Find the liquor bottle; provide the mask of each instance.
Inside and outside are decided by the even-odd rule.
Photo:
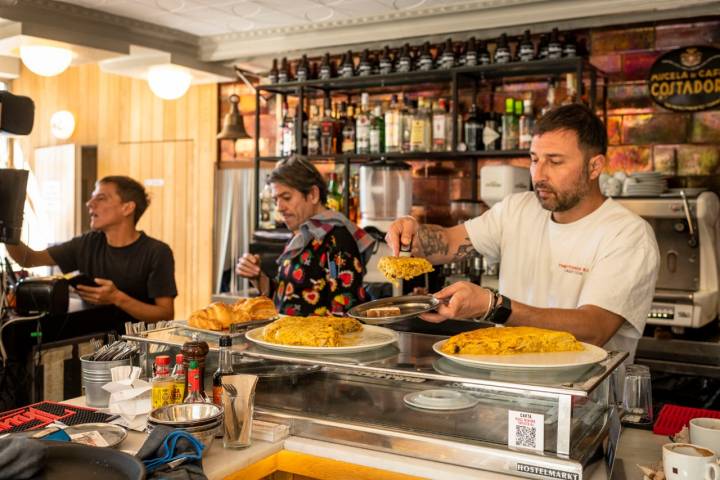
[[[413,115],[414,117],[416,102],[409,99],[408,97],[404,96],[403,99],[403,108],[401,114],[401,131],[402,133],[401,152],[411,152],[411,138]]]
[[[286,103],[283,99],[279,102],[280,104],[280,113],[277,117],[275,128],[275,156],[283,156],[283,135],[284,121],[287,114],[286,108]]]
[[[547,98],[547,102],[546,106],[541,109],[541,116],[545,115],[549,111],[555,107],[556,97],[556,84],[554,80],[550,80],[548,85],[548,89],[546,97]]]
[[[325,53],[322,60],[319,71],[318,78],[322,80],[329,80],[332,76],[332,69],[330,57],[329,53]]]
[[[202,388],[201,373],[198,362],[198,361],[194,359],[190,361],[188,372],[188,393],[182,403],[208,403],[208,399]]]
[[[529,149],[531,144],[534,124],[534,117],[531,99],[523,99],[523,113],[519,120],[519,149]]]
[[[449,37],[445,43],[445,47],[439,61],[440,65],[439,68],[445,70],[454,68],[456,63],[454,48],[452,41]]]
[[[328,208],[334,211],[338,212],[342,212],[342,195],[340,192],[338,180],[336,172],[331,172],[329,176],[327,198],[327,204]]]
[[[320,121],[320,155],[330,155],[335,153],[336,149],[335,124],[335,120],[332,115],[331,101],[329,97],[325,97],[324,102],[324,114]]]
[[[356,124],[356,154],[366,154],[370,153],[370,124],[369,101],[369,95],[366,91],[361,94],[361,104],[360,111],[357,115]]]
[[[558,59],[562,57],[562,45],[560,41],[559,34],[559,30],[555,27],[551,32],[549,41],[548,46],[548,53],[547,58],[552,59]]]
[[[342,101],[338,107],[338,104],[333,105],[333,111],[332,116],[334,120],[333,128],[335,139],[335,149],[334,153],[338,154],[342,154],[342,140],[343,142],[342,132],[345,122],[347,114],[347,103]],[[352,109],[355,110],[354,104]]]
[[[465,143],[468,151],[478,151],[483,150],[483,140],[482,140],[484,124],[478,112],[477,105],[473,103],[470,110],[469,115],[465,122],[464,128],[465,134]]]
[[[348,219],[354,223],[358,223],[360,219],[359,202],[359,177],[357,173],[352,175],[349,187],[349,201],[350,203],[348,211]]]
[[[402,139],[401,114],[398,104],[398,99],[397,95],[392,95],[390,106],[385,113],[385,152],[400,152],[401,150]]]
[[[481,40],[478,48],[478,64],[483,65],[487,65],[491,64],[491,56],[488,50],[486,41]]]
[[[274,57],[272,64],[272,68],[270,69],[269,78],[269,82],[272,84],[277,84],[278,82],[278,74],[279,76],[277,59],[275,58]]]
[[[507,38],[507,34],[503,33],[498,40],[496,45],[496,49],[494,55],[494,63],[501,64],[509,63],[511,60],[511,54],[510,49]]]
[[[175,380],[170,376],[170,357],[166,355],[160,355],[155,358],[155,373],[151,382],[151,401],[153,410],[173,403],[174,396],[173,393]]]
[[[369,56],[369,49],[364,49],[360,57],[360,62],[358,68],[358,76],[370,76],[372,72],[372,65]]]
[[[500,150],[501,146],[500,121],[497,114],[491,111],[486,117],[483,128],[483,134],[482,138],[483,142],[484,150],[489,151],[493,151]]]
[[[283,57],[281,63],[281,67],[278,73],[278,83],[285,83],[291,80],[291,76],[290,75],[288,62],[286,57]]]
[[[352,106],[348,106],[342,131],[342,142],[341,149],[342,153],[355,153],[356,145],[356,130],[354,114],[354,110]]]
[[[465,50],[463,57],[463,66],[476,66],[478,63],[478,51],[475,37],[471,37],[466,45]]]
[[[179,353],[176,356],[175,365],[171,374],[174,382],[173,399],[172,403],[177,404],[182,403],[185,396],[185,388],[187,381],[185,367],[183,361],[183,354]]]
[[[410,151],[415,152],[426,152],[431,150],[432,125],[426,105],[424,97],[418,97],[418,106],[412,118],[410,137]]]
[[[412,67],[412,59],[410,55],[410,49],[409,44],[406,43],[402,48],[399,57],[396,67],[397,72],[407,73],[411,71]]]
[[[348,50],[344,57],[344,60],[341,67],[340,76],[343,78],[350,78],[355,75],[354,58],[351,50]]]
[[[289,156],[297,152],[295,137],[295,109],[287,107],[285,102],[284,109],[287,113],[283,121],[282,152],[282,156]]]
[[[308,80],[309,72],[309,66],[307,56],[306,54],[303,54],[301,59],[297,66],[296,73],[296,81],[303,82]]]
[[[385,152],[385,126],[384,117],[382,111],[382,107],[380,103],[376,103],[371,120],[370,129],[370,135],[369,139],[370,145],[370,153],[376,154]]]
[[[538,49],[538,59],[546,59],[548,56],[549,40],[549,36],[546,34],[542,34],[540,37]]]
[[[263,189],[260,195],[260,208],[259,227],[262,229],[272,229],[275,227],[274,223],[275,205],[272,196],[272,192],[270,184],[268,183],[269,175],[266,175]]]
[[[456,123],[458,135],[457,136],[457,150],[462,151],[467,150],[464,143],[464,122],[462,110],[462,105],[458,103],[458,107],[456,111]],[[450,122],[449,129],[448,146],[449,150],[452,150],[452,143],[454,136],[454,132],[452,122]],[[450,99],[449,106],[450,118],[452,118],[453,105],[453,101]]]
[[[232,363],[232,353],[230,349],[232,345],[232,339],[229,335],[220,336],[219,343],[219,362],[217,370],[213,373],[213,403],[222,406],[222,398],[223,384],[222,377],[225,375],[231,375],[234,373]]]
[[[393,69],[393,64],[392,59],[390,55],[390,48],[386,45],[383,49],[382,55],[379,61],[379,75],[386,75],[392,73]]]
[[[440,152],[450,150],[452,141],[450,136],[452,127],[452,121],[451,116],[447,111],[445,99],[440,99],[438,102],[433,104],[432,117],[432,150]]]
[[[515,113],[515,102],[513,98],[507,98],[505,102],[505,112],[502,118],[502,139],[501,150],[517,150],[519,141],[519,130],[518,119]]]
[[[526,62],[531,61],[535,59],[535,49],[531,37],[529,30],[525,30],[523,35],[519,42],[518,51],[518,60],[522,62]]]
[[[577,54],[577,48],[576,41],[574,35],[570,33],[566,33],[564,37],[563,56],[566,57],[575,57]]]
[[[574,103],[577,101],[577,94],[578,96],[576,81],[577,76],[573,73],[566,73],[566,96],[561,105],[566,105]]]
[[[301,146],[298,152],[303,155],[308,155],[308,139],[309,119],[307,111],[299,106],[297,107],[296,114],[297,116],[295,124],[298,125],[302,125],[301,136]]]
[[[418,61],[417,66],[417,70],[424,71],[428,71],[432,70],[433,66],[433,60],[432,55],[430,49],[430,43],[426,41],[423,45]]]
[[[313,104],[310,110],[310,117],[308,120],[308,155],[319,155],[321,152],[321,123],[318,106]]]

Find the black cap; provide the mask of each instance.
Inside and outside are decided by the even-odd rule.
[[[225,335],[226,336],[221,336],[219,340],[219,346],[222,347],[228,347],[232,346],[232,337]]]

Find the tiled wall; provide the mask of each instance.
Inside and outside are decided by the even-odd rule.
[[[641,171],[656,170],[677,177],[691,177],[692,183],[705,183],[709,186],[717,185],[716,175],[720,174],[720,109],[696,113],[682,113],[669,111],[655,104],[649,96],[646,81],[649,68],[660,54],[676,48],[695,45],[713,45],[720,48],[720,17],[708,20],[635,27],[617,27],[590,31],[591,62],[611,76],[608,97],[609,170]]]

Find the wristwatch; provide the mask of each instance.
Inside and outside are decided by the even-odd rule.
[[[511,299],[507,297],[502,295],[498,295],[500,298],[500,303],[495,305],[494,310],[487,320],[492,323],[501,325],[507,322],[512,312]]]

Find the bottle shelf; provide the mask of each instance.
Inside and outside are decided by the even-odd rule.
[[[489,79],[510,77],[545,76],[576,72],[581,72],[586,69],[597,70],[583,57],[571,57],[569,58],[535,60],[527,62],[515,62],[504,64],[496,64],[467,67],[457,67],[452,69],[442,70],[399,72],[383,75],[356,76],[347,78],[335,78],[324,80],[293,81],[284,83],[259,85],[257,90],[279,94],[297,94],[301,88],[311,91],[314,89],[325,92],[348,89],[379,88],[406,85],[420,85],[430,83],[450,82],[455,74],[459,78],[468,78]]]
[[[529,150],[498,150],[496,151],[435,152],[405,152],[373,154],[344,154],[322,155],[298,155],[301,157],[313,161],[329,161],[342,162],[347,159],[352,163],[362,163],[366,161],[375,160],[382,158],[397,160],[443,160],[448,161],[452,160],[463,161],[484,158],[510,158],[525,157],[529,155]],[[276,162],[288,157],[276,156],[263,156],[255,158],[258,162]]]

